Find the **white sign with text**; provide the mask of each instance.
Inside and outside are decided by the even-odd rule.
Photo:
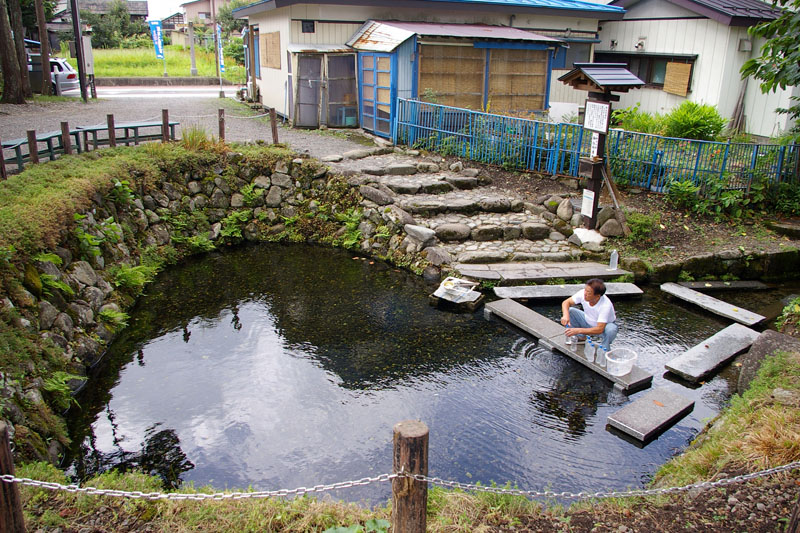
[[[593,215],[593,207],[595,195],[595,192],[584,188],[581,210],[581,214],[591,219]]]

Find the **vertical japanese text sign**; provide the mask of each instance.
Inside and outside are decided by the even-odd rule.
[[[162,27],[160,21],[149,21],[149,25],[154,45],[155,52],[157,59],[164,59],[164,55],[162,33]]]
[[[218,23],[216,26],[218,47],[219,63],[220,72],[223,73],[225,72],[224,58],[223,53],[223,47],[221,31],[221,27]]]

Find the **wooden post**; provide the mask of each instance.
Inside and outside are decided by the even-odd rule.
[[[427,488],[427,482],[401,477],[392,480],[392,533],[426,533]],[[405,473],[428,475],[428,440],[429,430],[424,422],[412,420],[408,420],[395,424],[393,434],[393,472],[398,474],[402,469]]]
[[[0,180],[6,180],[8,176],[7,175],[7,171],[5,165],[5,158],[4,153],[2,147],[2,139],[0,139]]]
[[[27,133],[28,144],[29,154],[29,158],[31,163],[39,163],[38,150],[38,143],[36,139],[36,130],[28,130]]]
[[[169,118],[167,109],[162,109],[162,142],[167,143],[169,140]]]
[[[275,108],[270,108],[269,112],[270,116],[270,120],[271,128],[272,132],[273,144],[278,144],[277,117]]]
[[[218,117],[219,139],[221,141],[225,141],[225,122],[224,109],[220,108],[218,111]]]
[[[800,533],[800,496],[798,496],[790,521],[785,531],[787,533]]]
[[[115,122],[113,114],[107,114],[107,123],[108,131],[109,147],[116,147]]]
[[[68,155],[72,154],[72,148],[71,139],[68,122],[61,122],[62,143],[64,154]]]
[[[25,533],[25,527],[20,497],[18,487],[15,483],[8,483],[0,480],[0,531],[11,533]],[[14,467],[13,458],[10,447],[8,429],[5,422],[0,421],[0,475],[14,475]]]

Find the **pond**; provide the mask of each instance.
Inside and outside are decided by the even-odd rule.
[[[484,319],[482,312],[458,314],[429,307],[428,295],[436,288],[407,272],[339,250],[302,245],[258,245],[208,255],[169,270],[158,277],[132,311],[130,325],[111,346],[69,415],[73,475],[80,479],[113,467],[139,467],[160,475],[172,487],[184,482],[224,488],[284,489],[345,481],[392,472],[392,425],[404,419],[420,419],[430,427],[429,475],[470,483],[511,483],[528,490],[591,491],[643,486],[660,465],[683,448],[728,400],[737,378],[733,364],[697,389],[666,379],[663,363],[726,326],[728,322],[669,299],[657,289],[647,289],[642,299],[616,301],[620,330],[617,342],[637,348],[640,366],[655,375],[653,386],[666,386],[696,401],[694,411],[643,449],[607,431],[606,418],[630,400],[605,380],[566,357],[537,347],[535,340],[498,321]],[[390,498],[389,483],[333,491],[333,498],[376,503]],[[736,303],[755,311],[791,291],[787,289],[740,294]],[[556,320],[560,315],[558,301],[530,307]]]

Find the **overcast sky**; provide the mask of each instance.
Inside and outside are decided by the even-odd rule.
[[[160,20],[178,12],[182,11],[180,7],[181,4],[190,0],[148,0],[148,10],[149,14],[148,19],[156,20]]]

